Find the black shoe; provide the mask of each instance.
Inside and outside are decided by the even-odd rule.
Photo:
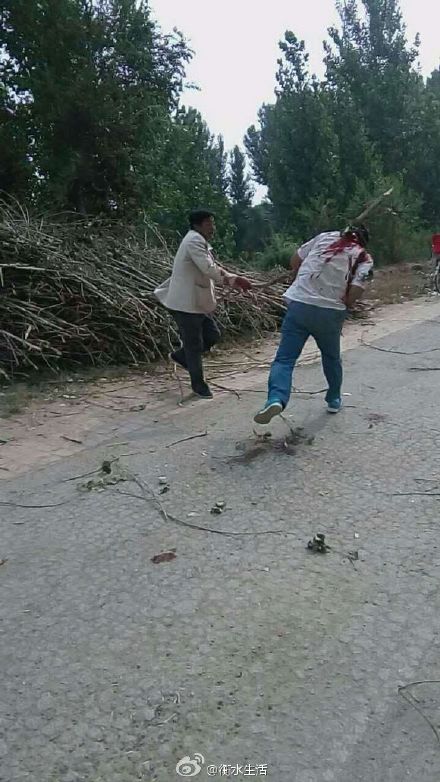
[[[193,388],[193,392],[194,394],[202,399],[212,399],[213,395],[208,385],[206,383],[202,385],[197,387],[198,388]]]
[[[188,371],[188,368],[185,361],[178,358],[176,353],[172,352],[171,354],[170,352],[169,358],[176,364],[182,368],[186,371]]]

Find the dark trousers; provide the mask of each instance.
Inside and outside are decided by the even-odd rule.
[[[213,317],[208,315],[170,311],[178,327],[183,346],[172,354],[177,362],[186,367],[190,375],[192,388],[197,391],[204,383],[202,355],[207,352],[220,340],[221,332]]]

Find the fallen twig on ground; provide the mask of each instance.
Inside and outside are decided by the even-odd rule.
[[[69,500],[68,500],[57,503],[51,504],[25,504],[17,503],[10,501],[0,501],[0,506],[6,506],[15,508],[26,509],[46,509],[59,507],[65,505],[69,503]]]
[[[64,417],[78,415],[83,413],[83,410],[79,410],[74,412],[60,412],[49,410],[47,410],[48,413],[55,416],[60,417]]]
[[[177,371],[177,365],[174,365],[173,369],[171,371],[171,377],[175,379],[177,382],[179,386],[180,399],[178,403],[178,406],[182,406],[182,405],[184,401],[184,396],[183,385],[181,380]]]
[[[400,350],[382,347],[366,342],[361,336],[360,344],[375,350],[386,353],[391,353],[399,355],[417,355],[426,354],[440,350],[440,347],[436,347],[429,349],[425,350],[407,351],[400,351]]]
[[[221,386],[215,383],[210,382],[213,386],[232,393],[236,394],[239,399],[239,394],[244,393],[262,393],[264,394],[268,392],[264,389],[259,389],[261,390],[255,389],[243,388],[233,389],[226,386]]]
[[[410,367],[409,366],[408,371],[440,371],[440,367]]]
[[[106,465],[105,469],[108,470],[107,464],[111,470],[111,465],[119,460],[119,459],[132,454],[121,454],[109,460],[104,460],[100,467],[94,470],[88,472],[84,474],[77,475],[64,479],[60,482],[69,482],[91,476],[96,474],[102,471],[104,465]],[[121,445],[125,445],[127,443],[121,443]]]
[[[327,391],[327,388],[322,389],[314,391],[307,391],[295,388],[292,389],[292,393],[297,394],[301,394],[309,396],[318,395],[323,393]]]
[[[132,389],[134,384],[136,381],[134,380],[130,382],[130,383],[123,386],[111,389],[106,390],[102,389],[99,390],[99,394],[110,394],[118,392],[129,388]],[[128,397],[120,397],[123,398],[130,398]],[[107,381],[110,382],[112,381]]]
[[[427,681],[414,682],[404,686],[398,687],[398,694],[410,705],[416,710],[429,726],[434,734],[436,738],[438,743],[440,744],[440,735],[436,727],[414,700],[412,696],[405,691],[411,687],[427,683],[440,683],[440,681],[436,680],[425,680]]]
[[[63,479],[61,482],[69,482],[87,477],[88,477],[97,473],[100,472],[100,468],[86,473],[78,475]]]
[[[283,530],[268,530],[252,532],[234,532],[222,530],[185,521],[169,513],[165,508],[153,490],[136,476],[132,473],[127,473],[131,479],[141,490],[142,494],[140,495],[118,490],[118,494],[147,502],[153,502],[156,506],[163,520],[168,522],[171,521],[179,525],[196,530],[230,537],[247,536],[259,536],[272,534],[283,535],[295,535],[295,533]]]
[[[420,491],[417,491],[413,492],[401,492],[393,493],[388,496],[430,496],[434,497],[436,496],[440,496],[440,492],[427,491],[427,492]]]
[[[208,435],[208,431],[206,429],[204,432],[192,435],[189,436],[178,440],[168,444],[164,447],[168,448],[172,447],[178,444],[189,441],[194,439],[206,437]]]
[[[212,381],[210,381],[210,383],[213,387],[233,394],[239,399],[241,398],[238,390],[230,388]]]
[[[124,413],[133,412],[140,412],[145,410],[146,406],[145,404],[136,405],[127,408],[123,408],[117,407],[110,405],[104,405],[89,399],[87,399],[86,402],[87,404],[108,410],[112,410],[118,412]]]
[[[248,393],[267,394],[267,389],[243,388],[242,387],[235,389],[210,381],[212,386],[235,394],[239,397],[239,393]],[[327,389],[323,389],[315,391],[308,391],[292,388],[292,394],[302,395],[307,396],[312,396],[321,394],[327,391]],[[349,407],[347,404],[343,407]]]

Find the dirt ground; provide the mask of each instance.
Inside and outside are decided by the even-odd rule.
[[[425,263],[407,263],[383,267],[376,271],[375,275],[367,294],[368,301],[379,304],[386,304],[397,303],[415,298],[429,292],[429,276],[432,270],[431,262]]]

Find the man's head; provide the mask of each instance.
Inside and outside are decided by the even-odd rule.
[[[199,209],[191,212],[189,219],[191,229],[198,231],[203,237],[209,241],[213,236],[215,232],[215,221],[213,211],[203,209]]]
[[[368,244],[370,238],[368,230],[365,225],[361,224],[357,226],[350,226],[350,232],[354,234],[361,245],[365,248]]]

